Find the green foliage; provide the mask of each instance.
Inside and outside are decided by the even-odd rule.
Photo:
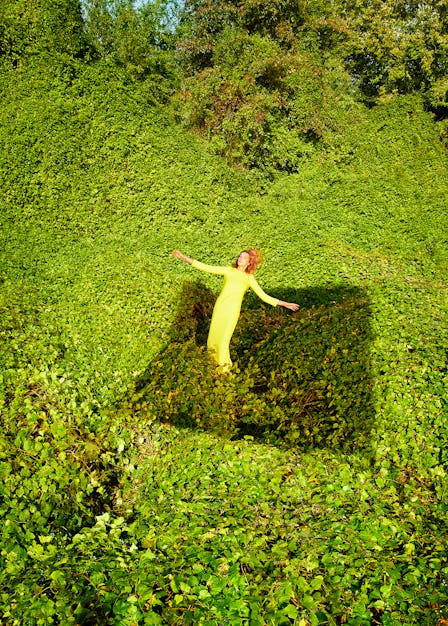
[[[198,349],[189,340],[183,345],[174,332],[181,325],[202,344],[202,328],[209,326],[210,318],[203,306],[209,300],[207,292],[194,285],[184,289],[170,344],[138,381],[132,399],[125,406],[147,419],[153,420],[159,417],[178,426],[201,426],[232,437],[247,435],[272,442],[293,444],[306,448],[310,446],[349,447],[363,446],[368,442],[374,413],[369,357],[371,346],[370,316],[368,298],[356,291],[335,288],[298,291],[282,295],[289,300],[304,303],[302,313],[287,317],[275,310],[264,311],[255,318],[254,310],[241,318],[234,348],[242,357],[235,374],[222,377],[204,357],[203,347]]]
[[[327,131],[321,148],[314,144],[296,174],[278,176],[271,184],[255,172],[231,170],[198,139],[176,127],[165,110],[155,107],[148,85],[108,62],[88,66],[57,55],[1,68],[0,169],[2,208],[0,215],[0,447],[1,481],[0,622],[7,624],[261,624],[394,624],[432,626],[448,620],[447,472],[446,241],[447,156],[436,127],[418,97],[391,99],[370,110],[356,107],[343,132]],[[199,275],[170,256],[175,247],[207,262],[228,263],[247,244],[262,247],[266,261],[256,274],[265,291],[300,302],[299,313],[266,307],[248,293],[231,348],[236,367],[229,376],[218,376],[206,361],[204,349],[212,307],[221,283],[218,277]],[[266,67],[271,49],[267,44],[259,66]],[[331,71],[340,80],[338,64]]]
[[[211,67],[184,80],[184,89],[174,98],[178,117],[186,126],[198,130],[210,139],[217,152],[225,156],[232,163],[269,170],[297,171],[306,157],[313,151],[313,143],[351,120],[357,107],[350,93],[348,77],[337,62],[308,50],[286,50],[272,37],[258,33],[250,34],[240,28],[228,28],[215,38]]]
[[[234,2],[218,3],[208,0],[187,0],[182,7],[180,14],[181,18],[180,27],[181,54],[186,66],[187,73],[203,69],[213,64],[213,59],[216,55],[216,43],[220,41],[223,33],[227,30],[240,29],[250,35],[258,35],[277,41],[282,45],[289,47],[294,43],[294,33],[303,23],[303,16],[306,4],[299,0],[263,0],[248,2]]]
[[[152,593],[147,589],[139,602],[155,608],[164,624],[177,620],[187,624],[228,619],[230,623],[279,624],[301,623],[310,624],[364,623],[376,619],[384,623],[435,624],[434,618],[444,616],[446,595],[440,586],[446,561],[443,544],[437,538],[437,524],[425,517],[425,500],[429,494],[415,477],[404,474],[391,481],[388,469],[379,465],[373,473],[363,458],[348,460],[323,453],[305,454],[255,444],[250,441],[227,441],[209,436],[156,427],[142,446],[145,460],[139,459],[139,468],[129,474],[129,482],[123,491],[122,508],[128,511],[131,506],[136,514],[130,532],[141,546],[141,562],[135,567],[159,571],[159,584]],[[405,504],[411,492],[413,501]]]
[[[177,72],[174,59],[174,40],[167,21],[168,6],[160,2],[150,2],[140,3],[137,8],[132,0],[84,0],[83,5],[86,15],[86,35],[94,52],[94,56],[126,68],[134,76],[140,79],[144,79],[153,84],[154,93],[160,92],[159,100],[167,99],[177,81]]]
[[[446,30],[446,7],[444,2],[435,1],[420,3],[416,2],[402,3],[385,2],[351,3],[345,6],[346,12],[349,16],[350,32],[346,46],[348,54],[346,60],[352,73],[359,80],[362,90],[367,97],[373,98],[385,93],[409,93],[413,91],[420,91],[426,94],[429,105],[435,108],[448,106],[447,96],[448,92],[445,68],[448,61],[448,38]]]
[[[82,56],[86,51],[87,47],[79,0],[11,0],[4,0],[1,5],[0,12],[0,57],[4,56],[16,63],[24,55],[46,52],[67,54],[76,57]]]
[[[309,140],[317,144],[335,131],[340,132],[362,113],[359,101],[372,106],[387,97],[419,92],[424,95],[426,105],[441,118],[447,117],[447,85],[448,42],[446,30],[446,5],[444,1],[397,3],[392,1],[323,3],[318,0],[309,3],[262,0],[258,2],[220,3],[193,0],[185,5],[179,33],[182,66],[185,74],[184,83],[176,98],[180,119],[188,126],[212,139],[217,152],[226,156],[231,163],[289,172],[298,171],[310,150]]]

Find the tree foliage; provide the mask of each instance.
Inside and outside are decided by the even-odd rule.
[[[429,105],[433,107],[448,107],[447,93],[448,89],[447,71],[448,61],[448,36],[447,5],[444,0],[414,1],[399,3],[375,0],[366,2],[345,3],[344,10],[347,15],[348,34],[344,48],[346,64],[352,74],[358,81],[364,94],[371,99],[385,93],[409,93],[413,91],[420,91],[426,94]]]
[[[112,62],[125,67],[133,74],[141,79],[146,77],[160,75],[162,91],[167,78],[173,78],[175,74],[173,48],[174,44],[173,35],[168,27],[166,7],[163,3],[157,3],[147,2],[137,7],[132,0],[85,0],[83,3],[86,16],[86,30],[89,42],[94,52],[94,56],[107,59]]]
[[[198,70],[213,64],[215,46],[221,35],[227,28],[239,28],[251,35],[256,34],[269,37],[288,47],[294,42],[294,33],[303,23],[303,0],[250,0],[246,2],[239,2],[232,0],[223,3],[212,0],[187,0],[182,11],[181,26],[181,48],[187,71]]]
[[[174,52],[174,39],[172,23],[170,22],[171,8],[163,2],[136,3],[132,0],[30,0],[5,0],[0,6],[0,56],[15,64],[36,54],[65,55],[67,61],[81,57],[87,62],[105,61],[113,66],[125,68],[131,77],[146,81],[149,99],[153,101],[167,101],[172,93],[178,76]]]
[[[266,166],[268,162],[277,169],[296,170],[300,165],[300,155],[309,153],[303,143],[322,138],[335,130],[340,132],[351,119],[347,112],[356,110],[355,99],[371,106],[385,96],[415,92],[423,93],[429,107],[443,118],[448,110],[446,66],[448,62],[447,6],[444,0],[397,3],[390,0],[359,0],[354,3],[341,0],[332,3],[270,0],[217,3],[212,0],[189,0],[185,5],[180,32],[180,56],[185,75],[184,88],[177,99],[180,116],[186,124],[213,138],[217,149],[231,160],[248,165]]]
[[[0,6],[0,56],[5,56],[17,62],[19,58],[26,54],[43,52],[60,53],[65,53],[75,57],[82,56],[86,51],[86,38],[79,0],[66,0],[62,2],[58,0],[3,0]]]
[[[101,59],[127,69],[131,75],[147,82],[151,99],[168,101],[175,90],[174,107],[180,121],[211,140],[214,150],[235,164],[272,170],[298,171],[317,143],[343,131],[358,115],[360,102],[372,107],[384,98],[416,92],[423,93],[427,107],[441,119],[446,118],[448,109],[448,21],[446,0],[409,0],[399,3],[392,0],[335,0],[330,3],[319,0],[188,0],[183,4],[168,0],[137,2],[132,0],[34,0],[30,2],[5,0],[0,9],[0,54],[16,62],[25,55],[44,52],[61,53],[93,60]]]

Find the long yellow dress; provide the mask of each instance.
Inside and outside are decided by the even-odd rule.
[[[249,274],[232,267],[216,266],[208,265],[195,260],[191,265],[195,268],[205,272],[224,276],[224,286],[215,304],[209,331],[207,346],[216,362],[226,370],[230,369],[232,363],[229,349],[231,339],[239,317],[242,301],[245,293],[250,287],[261,300],[273,306],[278,305],[279,300],[266,294],[258,284],[253,274]]]

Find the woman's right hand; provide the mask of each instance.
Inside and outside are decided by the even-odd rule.
[[[185,255],[181,252],[179,250],[175,249],[174,251],[173,249],[173,255],[177,258],[190,264],[193,262],[193,259]]]

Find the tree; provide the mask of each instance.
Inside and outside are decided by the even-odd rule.
[[[448,108],[448,81],[446,68],[448,67],[448,21],[447,16],[448,2],[444,0],[407,0],[403,3],[392,0],[359,0],[355,2],[343,0],[343,12],[345,16],[345,36],[342,48],[347,68],[357,81],[364,95],[373,102],[382,94],[420,92],[424,93],[430,106]]]
[[[84,56],[86,49],[86,41],[83,20],[79,0],[3,0],[0,10],[0,55],[16,61],[22,56],[45,51],[63,53],[76,57]]]
[[[126,68],[137,78],[145,79],[151,76],[159,76],[161,81],[160,86],[166,97],[170,91],[167,83],[176,81],[176,71],[174,59],[174,35],[170,28],[168,15],[169,7],[163,3],[147,2],[136,7],[132,0],[85,0],[84,5],[87,36],[96,57],[106,59]]]
[[[224,3],[217,0],[186,0],[183,9],[180,14],[180,47],[185,68],[188,72],[202,69],[212,64],[213,51],[217,40],[226,29],[242,29],[250,35],[257,34],[270,37],[285,48],[290,48],[294,41],[294,35],[303,23],[303,19],[305,3],[301,0],[247,0],[243,3],[236,0],[228,0]]]
[[[344,117],[344,107],[338,94],[343,83],[350,99],[353,90],[342,64],[328,48],[323,52],[317,25],[329,16],[325,5],[316,2],[312,12],[305,0],[229,0],[223,4],[213,0],[187,0],[180,23],[180,56],[185,75],[183,90],[176,96],[179,117],[184,123],[211,138],[217,151],[227,156],[230,161],[246,165],[296,171],[303,156],[309,154],[313,144],[340,124],[339,113]]]

